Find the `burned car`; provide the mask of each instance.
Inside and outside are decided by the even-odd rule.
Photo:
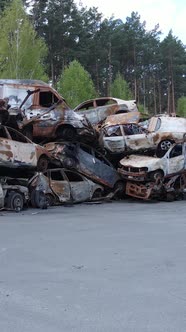
[[[57,137],[69,139],[75,139],[76,135],[92,137],[94,138],[95,133],[92,127],[85,117],[77,114],[72,110],[69,107],[63,98],[54,89],[44,82],[35,80],[0,80],[0,97],[8,100],[7,114],[3,118],[5,124],[20,130],[21,132],[32,140],[42,140],[48,138],[55,138]]]
[[[78,142],[76,143],[72,143],[68,142],[64,143],[60,142],[53,142],[45,145],[45,147],[50,153],[52,158],[54,162],[59,162],[66,168],[70,169],[74,169],[91,179],[93,181],[101,184],[109,188],[115,188],[121,187],[121,191],[123,188],[123,182],[116,170],[112,165],[100,152],[93,148],[87,145]]]
[[[33,178],[29,180],[29,187],[31,194],[31,203],[33,207],[40,208],[53,205],[57,205],[67,203],[78,203],[94,199],[99,198],[103,196],[104,190],[103,186],[97,184],[88,179],[84,176],[74,171],[61,168],[49,170],[43,174],[44,173],[37,173]]]
[[[181,118],[161,116],[162,117],[153,117],[149,120],[148,129],[146,129],[137,123],[132,123],[112,125],[109,124],[104,126],[100,134],[100,145],[108,151],[113,154],[121,154],[144,151],[157,151],[158,156],[163,156],[170,147],[177,141],[184,138],[183,137],[186,131],[186,118]]]
[[[118,169],[118,171],[124,179],[135,181],[143,181],[141,182],[153,181],[157,183],[161,182],[164,177],[170,177],[178,174],[185,171],[186,173],[186,142],[182,143],[178,143],[173,145],[166,153],[163,157],[159,158],[150,156],[136,155],[131,155],[124,158],[120,161],[120,166]]]
[[[6,126],[0,125],[0,167],[17,168],[34,168],[40,171],[44,171],[48,168],[48,164],[50,159],[50,155],[47,150],[43,147],[30,141],[29,139],[16,130],[12,128]]]
[[[181,174],[174,175],[170,177],[164,178],[162,182],[160,180],[159,183],[153,182],[149,182],[143,183],[127,181],[126,186],[126,195],[140,199],[145,200],[150,200],[152,199],[169,201],[170,202],[176,200],[184,199],[184,195],[186,187],[186,174],[185,172],[181,172]]]
[[[29,192],[27,187],[15,184],[10,184],[6,178],[0,178],[0,209],[4,209],[13,210],[17,212],[21,211],[24,207],[25,204],[28,203],[29,199]]]
[[[137,107],[136,102],[135,100],[128,100],[128,101],[112,97],[100,97],[102,98],[97,98],[85,101],[74,108],[74,111],[78,113],[79,114],[85,115],[92,125],[96,125],[104,120],[110,115],[122,113],[125,113],[133,111],[138,111]]]

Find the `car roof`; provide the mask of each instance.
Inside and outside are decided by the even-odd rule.
[[[48,86],[50,85],[40,80],[23,79],[0,79],[0,84],[2,85],[4,84],[15,85],[13,84],[18,85],[23,85],[38,86],[36,85],[41,86]]]
[[[117,104],[120,105],[131,103],[132,103],[136,104],[136,100],[123,100],[118,98],[112,97],[97,97],[99,98],[94,98],[84,101],[75,107],[75,109],[77,109],[82,105],[90,103],[94,101],[96,101],[99,107],[100,106],[104,106],[108,101],[112,101]]]

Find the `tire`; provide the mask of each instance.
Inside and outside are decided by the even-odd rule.
[[[73,127],[69,126],[66,126],[59,128],[57,132],[57,137],[60,138],[61,138],[68,141],[68,140],[72,141],[75,140],[76,136],[76,131]]]
[[[96,189],[93,194],[92,197],[92,199],[101,198],[103,196],[102,191],[101,189]]]
[[[125,183],[123,181],[120,181],[116,182],[114,186],[114,190],[118,190],[118,192],[122,193],[125,189]]]
[[[158,184],[161,182],[164,176],[163,172],[161,170],[157,170],[157,171],[152,172],[149,174],[150,180],[157,183]]]
[[[35,189],[31,191],[30,198],[31,205],[33,208],[37,208],[37,207],[35,199]]]
[[[55,202],[55,200],[52,194],[45,194],[45,198],[47,203],[47,206],[53,206]]]
[[[7,203],[7,207],[14,211],[18,212],[22,210],[23,210],[24,202],[24,200],[23,195],[18,192],[11,192],[8,194]]]
[[[72,158],[67,157],[67,158],[64,159],[63,166],[68,169],[75,169],[76,167],[76,161]]]
[[[161,141],[158,145],[157,152],[158,157],[160,157],[160,158],[164,156],[167,151],[171,148],[174,142],[170,140],[165,140]]]
[[[33,190],[31,194],[31,203],[34,208],[38,208],[45,209],[48,207],[48,201],[46,195],[41,191],[37,190]]]
[[[171,202],[175,201],[175,197],[174,193],[169,192],[167,193],[166,194],[166,200],[167,202]]]
[[[116,198],[121,199],[125,197],[126,193],[125,194],[126,189],[126,185],[123,181],[120,181],[116,182],[114,186],[113,191],[116,192],[114,196]]]
[[[39,160],[38,158],[37,167],[37,171],[40,172],[45,172],[48,168],[48,158],[45,156],[40,156]]]

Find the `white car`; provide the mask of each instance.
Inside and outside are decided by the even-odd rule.
[[[186,171],[186,143],[179,143],[173,145],[162,158],[138,155],[131,155],[124,158],[119,162],[120,166],[118,169],[119,174],[125,179],[135,181],[153,181],[158,182],[165,177],[170,177],[181,172]]]
[[[13,210],[17,212],[21,211],[26,203],[28,202],[29,198],[29,192],[27,187],[25,186],[20,185],[16,184],[9,184],[7,179],[5,178],[1,178],[0,181],[0,209],[4,209]]]
[[[85,115],[92,125],[95,125],[104,120],[110,115],[115,114],[127,113],[128,112],[138,111],[137,107],[136,102],[135,100],[124,100],[112,97],[99,97],[101,98],[97,98],[85,101],[80,104],[74,108],[74,111],[80,114],[81,114]]]
[[[104,148],[110,153],[114,154],[118,154],[153,150],[157,150],[158,156],[163,156],[168,149],[177,141],[183,139],[183,136],[186,132],[186,118],[169,117],[165,116],[159,117],[152,117],[149,121],[148,129],[146,129],[139,124],[135,123],[122,124],[114,125],[107,125],[103,127],[100,133],[100,145]]]

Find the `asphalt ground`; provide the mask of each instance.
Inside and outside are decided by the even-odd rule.
[[[131,200],[99,204],[83,204],[70,207],[53,207],[47,210],[30,209],[19,213],[0,211],[0,332],[116,332],[186,332],[186,201],[147,203]]]

